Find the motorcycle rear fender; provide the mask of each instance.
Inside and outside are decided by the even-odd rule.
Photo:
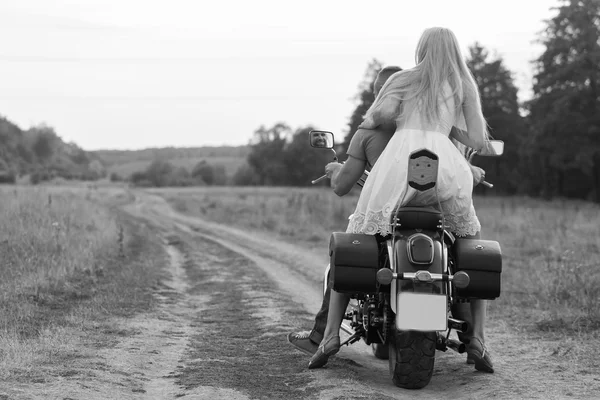
[[[396,273],[409,272],[415,272],[421,270],[427,270],[432,273],[446,273],[447,255],[447,250],[445,244],[443,244],[438,233],[422,231],[432,238],[434,246],[433,250],[434,254],[433,261],[430,265],[425,266],[412,264],[409,259],[407,243],[407,239],[417,231],[397,232],[394,246],[391,239],[386,242],[387,246],[391,269]],[[446,286],[443,282],[429,283],[414,283],[411,281],[394,279],[391,284],[390,291],[390,300],[392,311],[397,314],[397,300],[399,292],[408,292],[430,294],[442,295],[446,298]]]

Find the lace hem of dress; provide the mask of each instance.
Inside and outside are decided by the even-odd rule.
[[[385,236],[391,233],[390,215],[384,216],[384,212],[380,211],[378,212],[359,213],[355,212],[352,216],[347,229],[347,233],[362,233],[372,235],[378,234]]]
[[[392,215],[386,215],[381,211],[376,212],[354,213],[351,217],[347,230],[348,233],[360,233],[372,235],[378,234],[385,236],[392,233],[390,221]],[[448,214],[444,212],[446,227],[456,236],[461,237],[472,236],[480,232],[481,226],[472,206],[466,215]]]
[[[450,215],[445,216],[445,221],[448,226],[450,231],[456,236],[461,237],[472,236],[477,234],[481,230],[481,226],[479,221],[472,209],[466,216],[462,216]]]

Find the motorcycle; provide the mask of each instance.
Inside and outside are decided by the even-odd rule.
[[[433,207],[396,207],[390,221],[392,234],[384,238],[373,235],[336,232],[332,233],[329,247],[330,263],[324,274],[323,291],[331,282],[333,290],[351,295],[351,302],[344,317],[342,328],[349,336],[341,345],[349,345],[361,340],[372,347],[376,358],[388,359],[390,375],[396,386],[408,389],[419,389],[428,385],[432,377],[436,351],[452,350],[458,353],[465,353],[465,344],[450,337],[452,331],[464,333],[470,328],[468,322],[453,317],[458,305],[474,299],[492,300],[500,296],[502,264],[501,248],[497,241],[455,238],[446,228],[444,214]],[[410,154],[408,173],[408,184],[418,191],[435,190],[438,166],[438,156],[427,149],[421,149]],[[335,162],[338,158],[334,148],[334,136],[332,132],[312,130],[309,134],[311,147],[333,150]],[[504,151],[503,141],[489,141],[485,153],[479,155],[500,156]],[[358,184],[362,188],[368,175],[366,171]],[[311,182],[316,184],[327,176],[323,176]]]

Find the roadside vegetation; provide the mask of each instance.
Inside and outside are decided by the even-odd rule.
[[[107,206],[100,205],[97,200],[111,198],[114,203],[127,197],[126,193],[117,189],[101,191],[81,188],[6,187],[1,189],[0,228],[0,382],[35,382],[48,376],[69,376],[79,374],[76,361],[89,355],[86,349],[110,345],[116,332],[109,318],[129,315],[150,308],[152,303],[149,287],[155,285],[160,275],[160,268],[166,257],[155,244],[156,238],[140,236],[141,227]]]

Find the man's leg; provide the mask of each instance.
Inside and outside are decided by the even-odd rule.
[[[317,345],[322,341],[325,329],[326,329],[327,321],[329,310],[330,298],[332,287],[332,283],[331,279],[328,279],[326,290],[325,290],[321,307],[315,317],[315,323],[313,328],[310,334],[310,338],[312,342],[316,343]]]
[[[315,353],[321,341],[322,341],[324,332],[326,327],[329,310],[329,306],[332,283],[331,279],[328,279],[327,286],[323,298],[321,307],[315,317],[315,321],[312,331],[307,331],[293,332],[288,335],[288,341],[298,349],[311,355]]]

